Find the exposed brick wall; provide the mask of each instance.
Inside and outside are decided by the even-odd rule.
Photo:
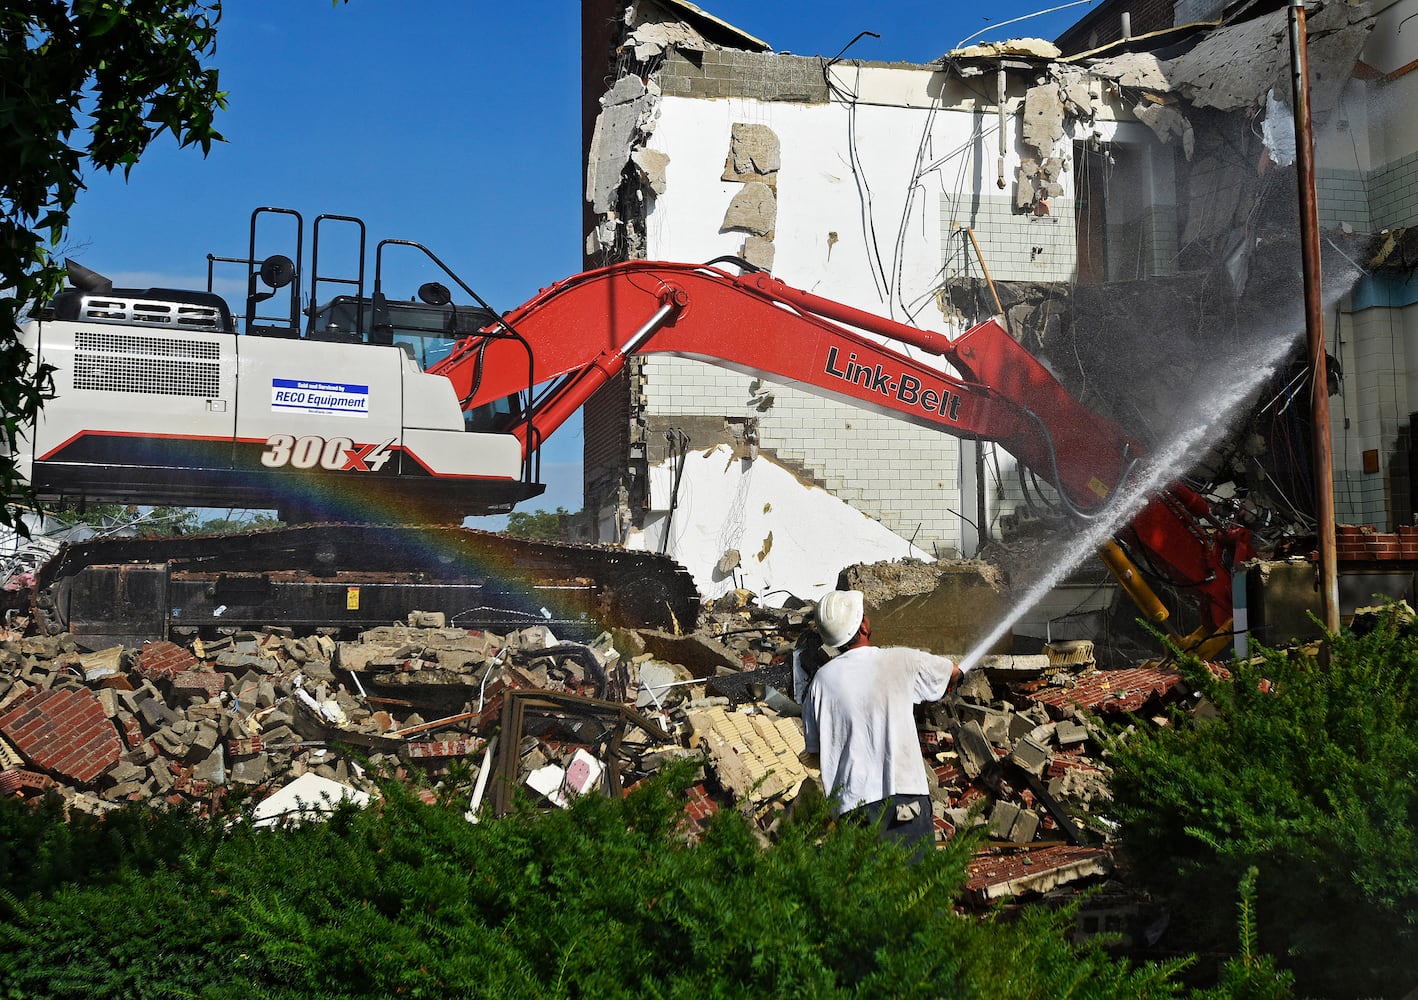
[[[1199,8],[1208,5],[1220,8],[1225,0],[1184,0],[1175,4],[1175,14],[1173,0],[1105,0],[1058,37],[1057,43],[1066,55],[1084,51],[1121,39],[1121,15],[1125,12],[1129,15],[1131,36],[1136,36],[1164,29],[1196,19],[1190,8]],[[1188,7],[1187,16],[1183,16],[1183,7]],[[1201,17],[1216,17],[1212,14]]]
[[[1395,532],[1380,532],[1371,525],[1340,524],[1336,528],[1336,558],[1340,561],[1367,563],[1373,561],[1418,561],[1418,527],[1400,525]]]
[[[1227,0],[1175,0],[1173,17],[1176,24],[1184,24],[1210,20],[1214,20],[1220,17],[1226,5]]]
[[[766,101],[785,101],[807,103],[825,103],[829,94],[823,75],[821,59],[775,54],[745,52],[725,49],[686,54],[676,50],[666,58],[659,80],[663,95],[711,99],[734,97],[755,98]]]

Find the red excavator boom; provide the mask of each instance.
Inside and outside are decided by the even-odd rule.
[[[636,261],[583,273],[557,283],[482,331],[461,341],[447,358],[429,370],[449,377],[466,411],[516,395],[530,385],[547,386],[540,398],[520,411],[512,428],[528,451],[533,450],[636,354],[670,354],[769,378],[960,437],[995,441],[1057,490],[1065,506],[1077,516],[1097,515],[1143,458],[1141,446],[1112,421],[1077,402],[1044,366],[992,320],[951,339],[788,286],[764,272],[735,275],[713,266]],[[1212,524],[1206,499],[1175,483],[1145,505],[1118,537],[1142,549],[1150,567],[1196,590],[1207,634],[1225,630],[1231,617],[1231,567],[1251,554],[1248,531]],[[1167,616],[1160,603],[1140,601],[1149,616],[1160,623]],[[920,359],[918,353],[943,359],[957,375]],[[1130,565],[1124,555],[1120,571],[1113,556],[1109,568],[1126,575]]]

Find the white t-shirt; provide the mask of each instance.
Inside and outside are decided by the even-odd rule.
[[[926,795],[929,789],[912,706],[944,697],[956,664],[949,658],[910,648],[861,646],[844,652],[819,670],[808,687],[803,705],[806,750],[819,755],[823,785],[830,795],[835,792],[834,810],[839,813],[895,795]]]

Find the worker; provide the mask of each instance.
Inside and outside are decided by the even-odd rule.
[[[915,848],[917,858],[935,839],[928,780],[914,717],[915,704],[938,700],[965,675],[951,658],[905,647],[878,647],[870,645],[871,623],[864,611],[864,595],[858,590],[834,590],[823,597],[815,610],[815,624],[824,644],[841,652],[819,669],[807,687],[803,707],[807,760],[820,768],[824,790],[831,796],[833,813],[879,826],[881,835]]]

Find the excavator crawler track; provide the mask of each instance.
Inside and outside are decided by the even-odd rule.
[[[34,597],[36,620],[50,633],[66,631],[91,648],[282,626],[297,634],[350,634],[373,626],[406,621],[411,612],[442,612],[448,626],[502,632],[542,623],[563,637],[590,636],[609,626],[688,631],[696,624],[700,599],[691,575],[671,559],[652,553],[601,546],[534,541],[462,527],[317,524],[232,535],[96,539],[66,546],[37,573]]]

